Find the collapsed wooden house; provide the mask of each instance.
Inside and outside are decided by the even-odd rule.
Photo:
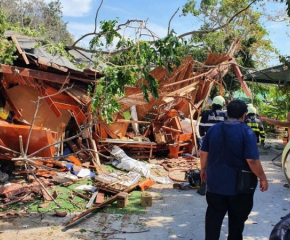
[[[211,53],[202,66],[193,60],[190,56],[183,60],[181,65],[169,74],[164,68],[160,67],[153,69],[150,73],[153,77],[157,79],[159,84],[159,98],[155,100],[152,96],[148,104],[144,101],[141,90],[136,87],[126,87],[126,97],[118,99],[122,105],[122,111],[115,116],[115,122],[109,126],[100,120],[98,124],[97,133],[99,137],[98,142],[102,144],[107,143],[119,144],[128,149],[128,153],[138,153],[136,158],[151,158],[153,153],[162,153],[171,158],[177,158],[179,154],[186,153],[192,154],[194,152],[198,155],[197,146],[197,138],[196,123],[211,91],[217,85],[219,88],[222,95],[224,91],[222,81],[224,75],[232,68],[236,74],[246,94],[250,96],[250,92],[245,82],[242,80],[240,71],[233,56],[238,43],[234,42],[231,47],[228,53],[222,54]],[[132,120],[126,120],[121,113],[127,111],[131,112]],[[137,141],[128,141],[128,137],[132,138],[141,135],[141,139],[136,138]],[[128,134],[129,123],[133,125],[133,133]],[[150,153],[144,156],[139,153]],[[185,119],[180,118],[181,112]],[[140,135],[140,129],[144,129]]]
[[[152,158],[154,154],[163,153],[172,158],[176,158],[183,153],[197,153],[196,122],[209,95],[214,86],[218,85],[223,94],[222,78],[232,66],[245,90],[250,94],[245,83],[242,81],[240,73],[233,56],[237,43],[233,43],[229,52],[222,54],[211,53],[202,66],[189,56],[182,60],[182,64],[169,73],[162,66],[152,70],[150,74],[159,81],[159,98],[155,99],[151,96],[148,104],[144,99],[140,88],[130,86],[126,86],[126,96],[118,99],[121,104],[121,111],[114,116],[114,122],[110,125],[98,118],[93,127],[88,125],[88,119],[91,115],[90,109],[91,99],[87,94],[88,85],[92,83],[96,84],[101,73],[88,67],[84,70],[77,69],[68,59],[48,53],[43,46],[36,47],[37,40],[10,31],[5,33],[8,39],[13,41],[17,47],[17,53],[18,57],[13,66],[1,65],[1,80],[0,85],[1,97],[5,110],[13,112],[17,118],[11,123],[0,120],[0,159],[14,159],[21,156],[28,158],[43,157],[56,157],[65,155],[64,145],[68,146],[73,153],[77,155],[81,162],[98,158],[95,153],[106,153],[110,144],[118,145],[137,158]],[[86,53],[78,51],[70,51],[78,61],[93,61]],[[180,118],[181,112],[186,120]],[[126,112],[131,114],[126,117]],[[99,164],[98,160],[93,164]]]
[[[139,164],[143,163],[134,159],[151,158],[155,156],[170,157],[174,161],[180,163],[179,155],[184,154],[191,156],[190,166],[197,165],[198,157],[197,144],[197,121],[212,89],[217,86],[223,95],[222,78],[232,67],[246,93],[250,94],[246,84],[242,80],[239,69],[235,63],[233,56],[238,43],[234,42],[228,53],[220,54],[211,53],[202,65],[189,56],[182,60],[182,64],[178,67],[173,68],[173,72],[169,73],[162,67],[155,68],[150,73],[159,83],[159,99],[150,96],[148,103],[143,98],[142,90],[135,86],[125,86],[126,95],[118,100],[121,105],[121,111],[115,115],[113,123],[109,125],[98,116],[94,116],[91,111],[91,106],[92,97],[87,95],[88,85],[98,85],[98,80],[102,75],[101,71],[91,69],[89,64],[93,61],[90,55],[84,52],[76,50],[69,51],[78,62],[87,62],[87,69],[81,70],[66,58],[48,53],[44,46],[37,46],[38,40],[10,31],[5,33],[8,40],[13,41],[17,48],[17,58],[12,65],[0,65],[0,164],[4,161],[14,164],[20,168],[13,169],[13,174],[33,177],[37,183],[33,183],[37,189],[36,194],[41,194],[45,200],[53,200],[60,209],[61,207],[52,195],[46,188],[44,177],[53,181],[54,177],[61,176],[58,172],[72,173],[65,163],[70,162],[75,168],[82,169],[94,168],[97,174],[94,185],[101,191],[95,205],[65,224],[66,228],[97,210],[116,200],[119,192],[129,192],[138,187],[143,191],[154,184],[153,175],[142,175],[145,180],[117,189],[112,187],[112,183],[104,182],[102,177],[111,177],[108,173],[103,174],[100,160],[112,160],[112,148],[120,147]],[[31,197],[30,185],[25,188],[19,184],[1,190],[0,194],[8,204],[20,201],[28,201]],[[94,193],[91,198],[73,190],[74,194],[79,195],[91,202],[92,198],[98,196]],[[0,171],[0,182],[5,182],[5,176]],[[104,200],[104,194],[108,192],[114,195]],[[134,176],[141,175],[136,171]],[[193,160],[193,153],[197,158]],[[13,201],[9,198],[11,194]]]

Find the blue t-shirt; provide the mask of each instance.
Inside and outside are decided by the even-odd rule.
[[[223,195],[237,195],[236,187],[237,168],[242,168],[249,169],[246,159],[259,159],[259,154],[256,142],[256,135],[249,126],[237,120],[228,120],[223,123],[219,123],[211,127],[206,134],[202,144],[201,150],[209,153],[206,170],[207,178],[207,190],[210,192]],[[223,147],[222,126],[224,123],[224,130],[226,141],[225,152]],[[231,166],[228,165],[230,161]]]

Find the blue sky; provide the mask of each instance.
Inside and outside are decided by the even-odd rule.
[[[101,20],[106,20],[119,18],[119,23],[125,23],[128,19],[148,20],[148,27],[159,36],[162,37],[166,35],[169,21],[176,10],[180,7],[179,11],[175,16],[171,22],[171,27],[179,34],[198,29],[198,23],[194,18],[189,16],[185,17],[179,17],[182,7],[186,2],[186,0],[104,0],[103,4],[98,15],[98,22]],[[94,28],[95,16],[101,0],[60,0],[63,7],[63,20],[68,23],[68,30],[77,38],[86,33],[93,32]],[[269,37],[273,42],[274,45],[282,55],[290,55],[290,39],[288,35],[290,29],[285,22],[278,22],[270,21],[265,18],[264,24],[270,34]],[[266,0],[264,2],[266,7],[267,13],[274,14],[286,5],[279,3],[270,3]],[[269,67],[279,63],[278,60],[273,58],[271,62],[268,63]],[[281,15],[284,14],[282,10]],[[45,0],[48,2],[51,0]]]

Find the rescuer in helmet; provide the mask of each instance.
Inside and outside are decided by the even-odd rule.
[[[217,96],[213,98],[212,105],[211,109],[207,110],[202,113],[201,118],[199,125],[199,133],[201,138],[204,137],[209,128],[214,125],[220,122],[227,120],[227,115],[226,111],[222,110],[225,105],[225,99],[221,96]],[[206,191],[206,183],[202,181],[200,188],[196,191],[201,195],[205,195]],[[202,139],[199,139],[200,145],[202,145]]]
[[[261,146],[264,146],[265,144],[265,134],[264,127],[262,123],[257,117],[257,111],[255,107],[251,104],[248,104],[247,107],[247,111],[248,109],[247,115],[245,121],[248,126],[250,126],[255,133],[257,138],[257,143],[260,143],[261,141]]]
[[[199,124],[199,133],[202,138],[206,133],[209,128],[217,123],[225,121],[227,119],[227,115],[225,111],[222,110],[225,105],[225,99],[221,96],[220,95],[213,98],[212,105],[211,109],[209,110],[204,111],[201,116],[201,120]]]

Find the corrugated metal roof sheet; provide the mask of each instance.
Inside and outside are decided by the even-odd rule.
[[[65,57],[57,55],[54,55],[50,53],[46,50],[45,46],[38,46],[41,41],[41,39],[35,39],[18,33],[13,31],[6,31],[4,35],[7,37],[12,37],[13,35],[16,39],[20,48],[25,54],[33,57],[36,59],[41,59],[42,64],[47,61],[47,65],[53,67],[51,64],[55,64],[62,67],[65,67],[72,70],[76,71],[83,72],[83,70],[78,68],[70,61]]]
[[[245,75],[243,78],[246,81],[251,81],[263,83],[280,84],[282,84],[286,82],[286,81],[290,81],[290,70],[287,66],[283,65],[278,65],[273,67],[264,69],[259,71],[253,72]]]

